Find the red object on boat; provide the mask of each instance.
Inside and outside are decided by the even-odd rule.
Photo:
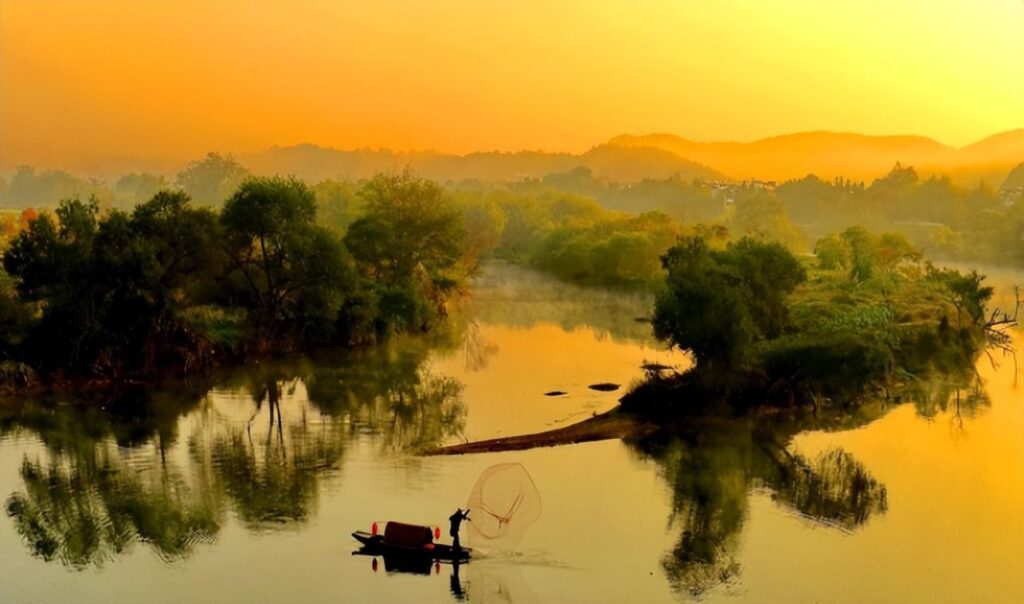
[[[371,526],[371,531],[372,535],[377,535],[379,531],[378,525],[377,522],[373,522]]]
[[[385,544],[420,548],[426,544],[431,543],[433,539],[432,532],[429,527],[389,521],[385,524],[383,540]]]
[[[435,527],[434,530],[434,538],[439,540],[441,536],[441,532],[440,527]]]

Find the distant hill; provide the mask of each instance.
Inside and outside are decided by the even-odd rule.
[[[1024,188],[1024,162],[1016,166],[1007,176],[1000,186],[1000,189],[1006,191]]]
[[[913,166],[923,175],[938,173],[948,174],[963,183],[984,179],[997,186],[1000,177],[1024,158],[1024,129],[1001,133],[960,149],[947,146],[926,137],[912,136],[874,136],[848,133],[818,132],[800,133],[766,138],[747,143],[733,142],[702,143],[667,134],[654,134],[642,136],[622,135],[609,140],[608,145],[630,148],[658,148],[704,165],[737,179],[787,180],[813,173],[824,179],[843,177],[855,180],[870,180],[888,172],[896,162]]]
[[[256,174],[291,174],[313,182],[329,178],[340,179],[362,179],[380,172],[399,171],[409,167],[421,176],[441,181],[458,181],[472,179],[487,182],[503,182],[540,177],[581,167],[589,168],[596,177],[617,182],[631,182],[651,178],[664,178],[675,176],[688,180],[697,179],[714,180],[724,178],[722,174],[669,151],[648,147],[633,148],[610,145],[600,145],[581,155],[527,151],[510,153],[494,152],[479,152],[461,156],[431,152],[398,152],[387,150],[341,150],[310,145],[299,145],[290,147],[276,147],[254,154],[239,156],[238,160]]]

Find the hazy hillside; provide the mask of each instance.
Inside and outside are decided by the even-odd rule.
[[[668,151],[649,147],[633,148],[609,145],[600,145],[580,155],[526,151],[510,153],[480,152],[462,156],[430,152],[398,152],[386,150],[356,150],[346,151],[309,145],[300,145],[291,147],[276,147],[257,153],[238,157],[240,161],[256,174],[290,173],[313,182],[327,178],[342,179],[361,179],[383,171],[399,171],[408,166],[419,175],[440,181],[474,179],[490,182],[512,181],[527,178],[539,178],[551,173],[564,172],[580,167],[589,168],[596,177],[619,182],[630,182],[650,178],[666,178],[675,175],[687,180],[699,178],[710,180],[723,178],[722,174]]]
[[[1024,162],[1016,166],[1006,177],[999,189],[1008,190],[1024,188]]]
[[[910,136],[874,136],[845,133],[818,132],[800,133],[767,138],[747,143],[729,142],[699,143],[668,134],[654,134],[643,136],[626,135],[612,138],[610,145],[632,148],[652,147],[668,151],[712,168],[736,179],[788,180],[813,173],[826,180],[840,176],[857,180],[870,180],[888,172],[896,162],[915,166],[921,174],[944,173],[967,183],[982,178],[996,185],[1001,177],[1024,158],[1024,130],[1015,130],[995,135],[961,149],[952,148],[926,137]]]

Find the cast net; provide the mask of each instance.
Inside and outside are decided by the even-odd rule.
[[[475,547],[505,550],[513,548],[517,545],[525,532],[540,517],[542,506],[539,493],[530,475],[522,465],[517,463],[505,463],[492,466],[482,472],[471,492],[467,506],[471,514],[471,520],[468,524],[471,538]]]

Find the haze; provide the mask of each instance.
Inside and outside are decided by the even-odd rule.
[[[957,147],[1024,124],[1024,36],[1024,4],[1018,0],[988,0],[968,3],[868,0],[739,2],[657,1],[638,4],[620,1],[550,2],[314,2],[262,3],[232,2],[14,1],[0,4],[0,170],[8,172],[21,163],[84,170],[131,165],[173,168],[212,149],[240,153],[300,143],[346,148],[435,149],[448,152],[532,149],[579,152],[615,135],[669,132],[697,140],[748,140],[789,132],[824,130],[880,134],[922,134]]]

